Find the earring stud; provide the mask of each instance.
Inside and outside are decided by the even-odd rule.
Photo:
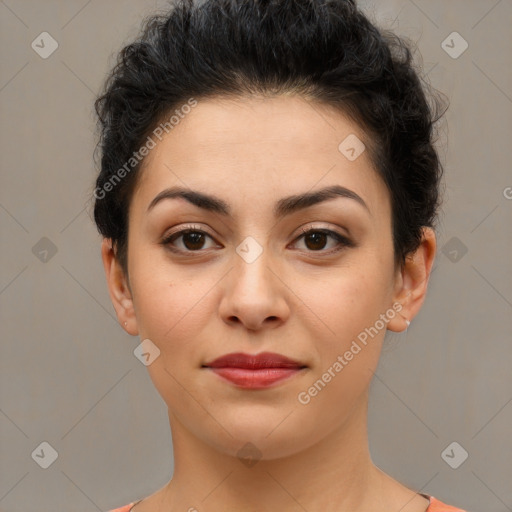
[[[407,328],[409,327],[411,322],[407,319],[404,315],[400,314],[404,320],[407,326]]]

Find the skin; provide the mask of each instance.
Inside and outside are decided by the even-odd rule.
[[[373,464],[368,448],[367,413],[369,384],[377,366],[386,329],[403,332],[423,304],[436,248],[434,231],[425,227],[421,244],[402,267],[394,266],[389,192],[369,161],[368,150],[351,162],[337,148],[350,133],[369,143],[359,126],[337,111],[293,95],[268,98],[209,99],[200,102],[146,157],[144,169],[129,208],[128,275],[124,274],[108,239],[103,240],[102,254],[110,295],[119,320],[129,334],[154,342],[161,354],[147,367],[154,385],[168,406],[174,452],[174,474],[168,484],[133,507],[134,512],[171,510],[217,512],[223,511],[425,512],[428,500],[394,480]],[[223,354],[234,352],[258,353],[263,351],[278,352],[307,365],[307,369],[265,390],[243,390],[222,379],[201,365]],[[366,328],[374,325],[379,316],[400,302],[402,309],[306,406],[298,402],[298,393],[308,390]],[[274,203],[284,197],[316,190],[331,185],[341,185],[361,196],[368,209],[351,198],[333,198],[277,220],[273,216]],[[200,209],[181,198],[163,200],[148,212],[148,205],[162,190],[177,185],[217,196],[231,206],[232,218]],[[208,234],[201,243],[180,235],[173,243],[180,256],[161,244],[163,237],[192,225]],[[341,247],[334,238],[305,239],[300,228],[330,229],[349,238],[355,246]],[[235,250],[248,235],[261,245],[262,254],[249,264]],[[262,454],[252,467],[244,465],[236,454],[249,441]]]

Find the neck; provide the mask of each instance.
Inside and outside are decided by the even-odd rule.
[[[344,424],[314,445],[284,458],[255,460],[253,466],[242,462],[238,457],[227,454],[206,444],[192,433],[169,411],[169,419],[173,438],[175,469],[172,480],[162,491],[160,502],[163,510],[207,510],[211,512],[223,512],[227,510],[256,510],[277,511],[306,510],[310,512],[354,512],[376,510],[384,504],[382,499],[386,475],[373,465],[369,452],[367,436],[367,399],[360,402]]]

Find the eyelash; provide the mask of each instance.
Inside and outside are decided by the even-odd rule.
[[[301,231],[301,235],[294,240],[294,243],[303,238],[307,235],[313,233],[323,233],[336,240],[340,244],[336,248],[328,250],[323,250],[323,249],[316,251],[312,250],[306,252],[317,253],[321,253],[325,255],[331,255],[349,247],[354,247],[355,245],[352,241],[343,235],[331,230],[323,228],[303,228]],[[213,239],[213,237],[203,230],[196,226],[188,226],[188,227],[179,231],[172,233],[164,238],[161,242],[161,244],[173,252],[181,254],[205,252],[201,249],[197,251],[177,249],[171,244],[177,239],[184,235],[192,233],[201,233]]]

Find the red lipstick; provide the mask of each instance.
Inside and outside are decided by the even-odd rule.
[[[276,353],[265,352],[254,355],[242,353],[233,353],[224,355],[202,366],[209,368],[220,377],[225,379],[242,388],[251,389],[261,389],[266,388],[277,382],[290,377],[298,373],[308,366]]]

